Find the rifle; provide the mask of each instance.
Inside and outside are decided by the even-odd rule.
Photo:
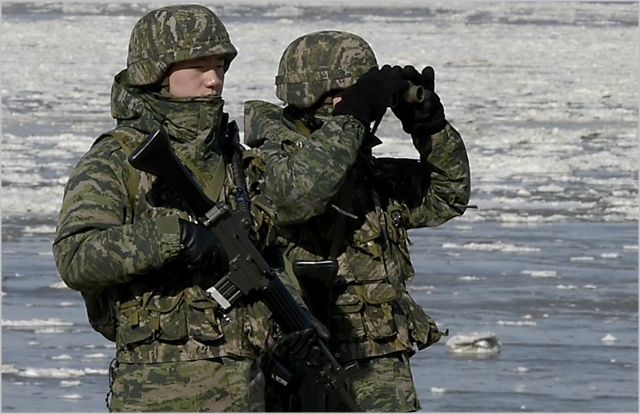
[[[330,324],[330,310],[331,288],[336,280],[338,269],[338,263],[336,259],[327,259],[329,260],[309,261],[298,260],[293,263],[293,270],[301,288],[303,297],[311,312],[316,318],[328,328]]]
[[[187,168],[176,155],[171,146],[170,139],[165,130],[161,128],[149,134],[143,142],[128,156],[128,161],[134,168],[154,175],[164,180],[180,194],[194,214],[199,222],[212,229],[213,233],[223,245],[229,259],[229,273],[223,277],[212,287],[207,290],[211,297],[225,310],[230,309],[243,295],[257,295],[265,304],[284,333],[289,333],[315,328],[308,314],[295,300],[274,271],[268,264],[250,239],[253,223],[249,207],[249,198],[240,184],[237,189],[240,209],[233,210],[226,204],[221,202],[217,203],[209,198]],[[361,411],[345,389],[345,381],[357,368],[357,362],[352,362],[343,367],[336,360],[322,339],[317,336],[316,346],[319,351],[311,354],[319,355],[318,362],[328,390],[336,392],[351,411]],[[225,138],[233,144],[239,146],[239,136],[236,121],[229,122]],[[244,172],[236,157],[237,174],[235,178],[238,183],[244,184]],[[239,154],[239,147],[235,152]]]

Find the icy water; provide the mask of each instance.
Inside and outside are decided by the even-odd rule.
[[[273,80],[281,53],[289,42],[306,32],[341,28],[361,35],[370,42],[381,63],[435,67],[437,88],[449,118],[465,139],[472,168],[472,203],[480,207],[438,228],[411,231],[412,256],[418,273],[410,286],[415,297],[451,336],[412,358],[413,370],[424,412],[638,412],[638,3],[559,3],[414,2],[323,2],[322,8],[291,0],[227,2],[205,2],[222,17],[240,54],[228,73],[224,94],[231,117],[241,120],[243,102],[248,99],[275,100]],[[111,128],[108,97],[113,75],[125,66],[128,37],[137,18],[161,3],[2,3],[2,412],[106,412],[107,368],[116,350],[89,327],[80,296],[62,285],[53,262],[51,244],[64,184],[73,166],[100,133]],[[403,137],[398,123],[389,112],[378,132],[384,142],[377,153],[387,156],[417,157],[408,137]],[[463,338],[488,338],[499,346],[499,352],[479,353],[487,342],[476,341],[470,354],[460,354],[453,341]]]

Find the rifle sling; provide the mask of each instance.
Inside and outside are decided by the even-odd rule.
[[[351,195],[353,186],[352,171],[349,171],[345,177],[345,181],[338,194],[337,206],[338,216],[336,220],[332,234],[332,239],[329,258],[337,258],[344,237],[347,215],[342,211],[348,211],[349,198]]]

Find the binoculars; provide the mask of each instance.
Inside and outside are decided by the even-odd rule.
[[[418,103],[424,101],[424,90],[422,86],[416,85],[410,81],[406,81],[410,84],[408,90],[403,93],[392,96],[389,106],[393,108],[397,106],[399,102],[403,101],[409,103]]]

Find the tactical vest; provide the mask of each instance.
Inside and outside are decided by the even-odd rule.
[[[409,214],[407,206],[390,198],[383,198],[378,192],[368,165],[373,159],[364,154],[353,169],[348,172],[342,187],[325,212],[302,225],[289,226],[280,233],[286,244],[285,257],[289,263],[299,260],[318,260],[337,256],[339,263],[338,277],[332,291],[331,317],[328,321],[333,349],[343,361],[387,354],[400,351],[414,352],[414,344],[420,349],[430,346],[448,333],[439,330],[435,322],[407,292],[405,283],[413,278],[414,272],[408,249],[409,240],[407,231]],[[265,138],[277,142],[285,136],[289,143],[281,142],[282,150],[294,152],[305,145],[313,131],[299,120],[284,120],[281,108],[265,102],[253,101],[251,109],[256,119],[255,124],[245,118],[245,131],[255,131],[255,136],[245,137],[245,141],[258,143]]]
[[[138,340],[143,341],[157,337],[155,333],[160,327],[162,332],[160,338],[164,337],[168,340],[185,340],[182,328],[172,334],[168,328],[161,325],[164,318],[179,310],[179,303],[187,302],[189,309],[197,309],[189,314],[191,319],[202,317],[201,323],[193,323],[183,329],[185,333],[189,327],[188,336],[205,341],[220,339],[223,335],[218,326],[215,313],[216,303],[203,297],[201,289],[188,288],[173,298],[155,298],[143,295],[139,298],[123,302],[119,301],[118,288],[111,286],[88,292],[81,292],[86,306],[89,321],[94,330],[100,333],[108,340],[121,343],[132,343]],[[188,160],[181,159],[201,182],[208,182],[204,192],[214,201],[220,198],[226,177],[226,167],[224,161],[219,162],[211,177],[203,180],[201,171]],[[141,177],[145,174],[129,166],[129,179],[125,184],[128,195],[128,203],[131,210],[127,215],[126,221],[132,223],[138,215],[138,196]],[[260,197],[252,197],[252,216],[258,219],[260,225],[270,230],[271,224],[275,222],[275,213],[267,201]],[[127,157],[131,154],[137,145],[126,133],[119,129],[114,129],[98,138],[93,145],[104,139],[115,139]],[[244,336],[245,325],[228,329],[238,331],[238,336]],[[259,240],[265,245],[268,234]],[[241,344],[235,348],[250,348]],[[122,320],[123,314],[126,319],[124,325]],[[122,327],[118,335],[118,326]],[[200,331],[194,331],[191,327]]]

